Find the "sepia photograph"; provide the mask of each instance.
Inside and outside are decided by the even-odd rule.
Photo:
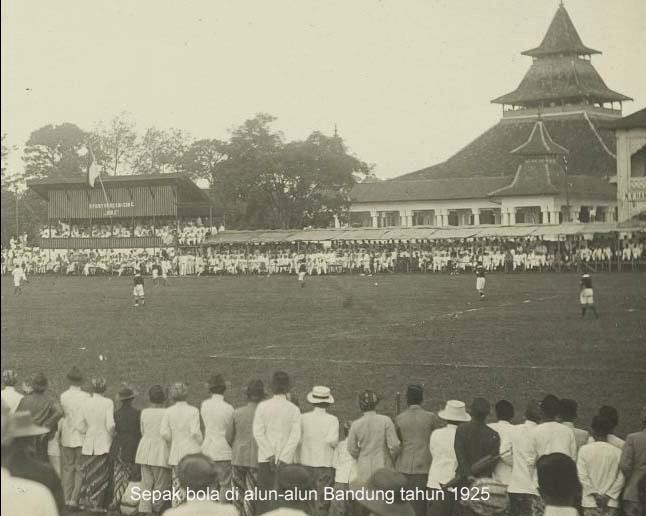
[[[646,0],[5,0],[1,8],[1,514],[7,516],[646,516]]]

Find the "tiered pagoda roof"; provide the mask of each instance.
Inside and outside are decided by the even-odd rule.
[[[587,57],[601,53],[584,45],[564,6],[560,5],[541,44],[535,48],[521,53],[533,57],[534,62],[516,90],[492,100],[493,103],[526,107],[546,107],[553,105],[580,103],[599,104],[632,100],[631,98],[608,88]]]
[[[511,153],[524,157],[524,161],[519,165],[512,183],[497,190],[490,192],[490,196],[496,197],[509,196],[538,195],[557,195],[563,192],[566,186],[563,157],[568,154],[568,150],[554,142],[542,121],[538,120],[534,125],[527,141],[520,146],[512,150]]]
[[[561,4],[557,10],[548,29],[540,45],[535,48],[521,52],[521,54],[533,57],[543,57],[551,55],[565,54],[574,55],[584,55],[601,54],[599,50],[592,49],[584,45],[565,7]]]

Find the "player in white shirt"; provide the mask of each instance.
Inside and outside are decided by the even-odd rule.
[[[18,295],[22,293],[22,289],[21,284],[27,280],[25,272],[22,266],[17,263],[12,273],[14,284],[14,295]]]

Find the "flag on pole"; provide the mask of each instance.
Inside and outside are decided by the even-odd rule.
[[[95,184],[96,179],[100,179],[100,169],[95,159],[93,152],[88,148],[90,159],[90,163],[88,169],[88,181],[89,185],[93,188]]]

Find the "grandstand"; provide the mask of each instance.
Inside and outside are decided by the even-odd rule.
[[[29,187],[48,202],[47,224],[41,232],[40,247],[44,249],[151,249],[176,246],[181,221],[188,219],[199,221],[202,227],[214,228],[212,201],[208,195],[189,179],[176,173],[152,176],[113,176],[104,178],[101,185],[92,188],[84,178],[50,178],[34,180],[28,183]]]

